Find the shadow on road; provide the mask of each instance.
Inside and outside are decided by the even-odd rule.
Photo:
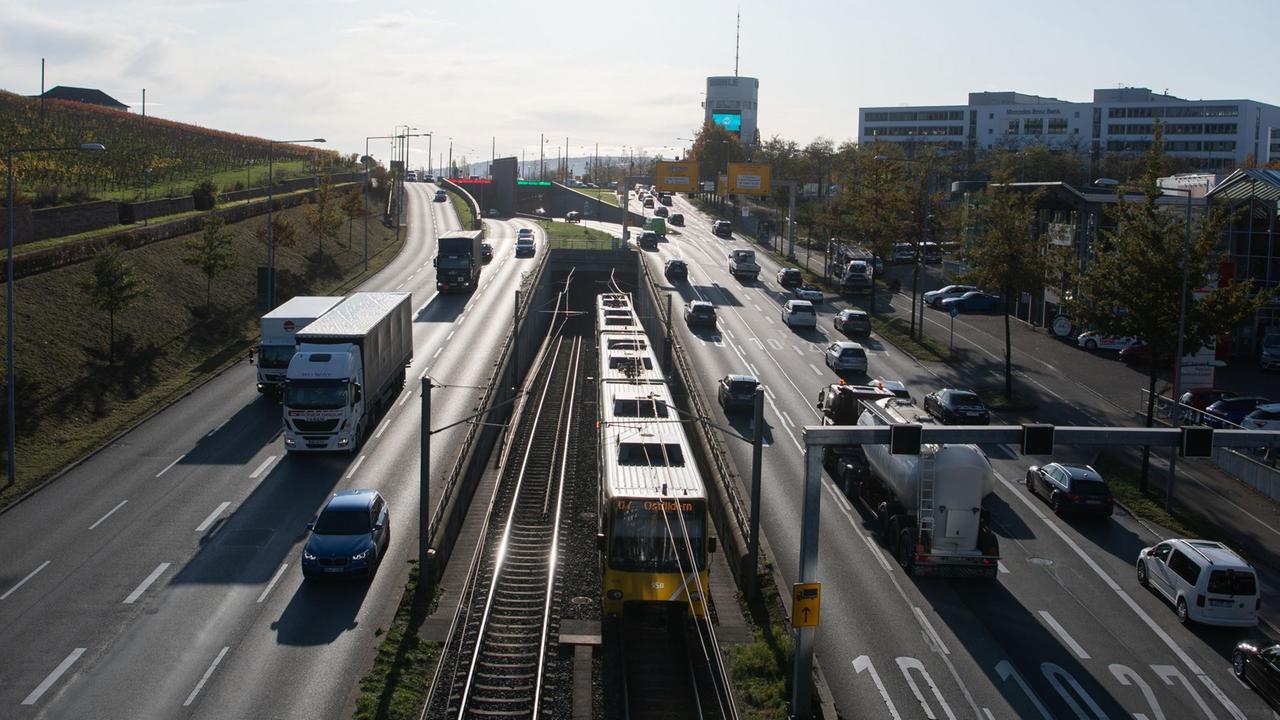
[[[363,578],[335,578],[314,580],[303,582],[278,620],[272,623],[270,627],[276,634],[278,644],[294,646],[315,646],[328,644],[344,633],[355,629],[358,625],[356,617],[370,588],[370,582]]]

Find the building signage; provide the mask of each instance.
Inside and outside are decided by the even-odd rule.
[[[1023,108],[1015,109],[1009,108],[1005,111],[1007,115],[1059,115],[1062,111],[1056,108]]]
[[[771,169],[769,165],[760,163],[729,163],[729,192],[735,194],[768,195],[771,190]]]
[[[680,192],[696,192],[699,171],[698,164],[693,162],[656,162],[655,167],[655,184],[660,191]]]
[[[1073,224],[1065,223],[1050,223],[1048,229],[1048,236],[1052,245],[1071,247],[1074,244],[1072,239],[1075,233],[1075,228]]]

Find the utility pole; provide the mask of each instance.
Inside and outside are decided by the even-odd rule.
[[[420,476],[419,523],[418,551],[419,559],[419,588],[424,587],[428,582],[428,561],[430,557],[430,523],[431,519],[429,482],[430,478],[431,395],[433,386],[432,379],[425,373],[421,378]]]
[[[758,572],[759,530],[761,499],[761,473],[763,438],[763,388],[758,385],[754,393],[753,408],[752,472],[748,544],[748,555],[744,573],[747,586],[747,597],[752,600],[758,596]]]

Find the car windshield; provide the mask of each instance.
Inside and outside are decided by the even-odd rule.
[[[282,368],[286,368],[295,353],[295,345],[264,345],[259,347],[258,360],[259,367],[277,369]]]
[[[1255,595],[1257,591],[1256,583],[1254,574],[1248,571],[1226,570],[1215,570],[1210,573],[1207,588],[1207,593],[1233,595]]]
[[[754,393],[758,383],[747,381],[731,381],[728,385],[728,389],[730,393],[737,395]]]
[[[351,508],[337,508],[329,507],[322,512],[316,521],[313,532],[319,535],[356,535],[369,533],[371,529],[369,510],[363,507]]]
[[[441,268],[458,269],[464,269],[471,266],[471,261],[470,256],[461,255],[446,255],[438,258],[437,266]]]
[[[291,381],[286,384],[284,405],[293,409],[334,409],[344,407],[347,403],[347,384],[342,381]]]
[[[695,566],[701,569],[705,563],[702,550],[705,535],[704,506],[702,501],[679,500],[680,511],[677,515],[674,500],[620,500],[614,500],[615,508],[612,521],[610,548],[610,567],[623,570],[646,570],[658,572],[675,572]],[[692,551],[692,559],[685,553]]]
[[[814,314],[813,306],[805,304],[807,305],[793,305],[790,311],[795,314]]]
[[[866,356],[864,350],[859,348],[847,348],[841,353],[841,357],[848,358],[865,358]]]
[[[949,397],[949,403],[958,408],[975,409],[984,409],[982,401],[976,395],[969,393],[952,393]]]

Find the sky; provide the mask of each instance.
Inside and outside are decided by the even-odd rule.
[[[763,139],[776,135],[803,144],[822,136],[838,143],[856,138],[859,106],[963,104],[971,91],[1009,90],[1088,102],[1095,88],[1139,86],[1191,99],[1252,99],[1280,105],[1271,36],[1280,14],[1278,0],[1163,1],[1158,4],[1088,0],[1057,4],[1019,1],[850,0],[578,2],[287,0],[0,0],[0,89],[31,96],[40,92],[40,61],[46,60],[45,84],[100,88],[138,112],[146,88],[147,114],[232,132],[278,139],[324,137],[330,150],[364,153],[366,136],[391,135],[399,125],[431,133],[432,165],[452,146],[455,159],[488,160],[495,142],[498,156],[537,157],[542,133],[551,158],[567,144],[569,155],[618,154],[625,148],[673,157],[701,125],[706,76],[734,74],[735,13],[741,11],[739,75],[759,77],[759,128]],[[410,140],[411,164],[427,164],[428,137]],[[370,154],[385,160],[389,141],[373,140]]]

